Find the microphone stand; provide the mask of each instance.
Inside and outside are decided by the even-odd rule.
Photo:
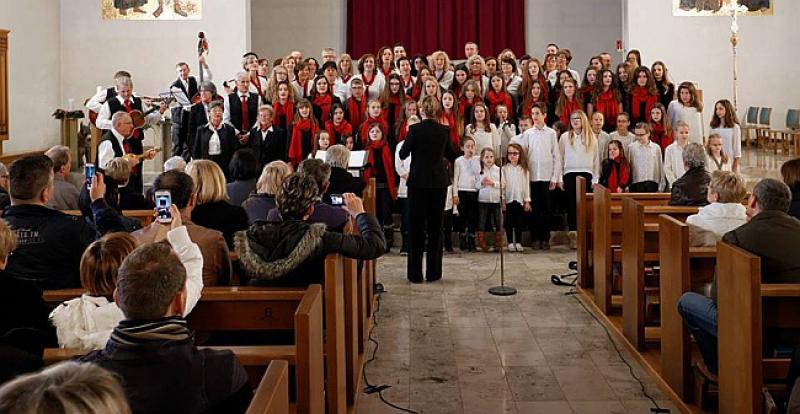
[[[518,292],[515,288],[505,285],[504,280],[504,256],[502,242],[499,246],[495,246],[500,256],[500,285],[489,288],[488,292],[493,295],[498,296],[509,296],[514,295]],[[500,180],[500,198],[501,210],[500,219],[498,225],[498,230],[503,233],[503,220],[502,207],[505,196],[505,191],[502,185],[503,183],[503,174],[504,158],[502,155],[502,144],[501,142],[500,155],[500,172],[499,176]]]

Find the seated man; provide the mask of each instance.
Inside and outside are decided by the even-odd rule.
[[[97,228],[78,216],[72,216],[47,207],[54,192],[54,182],[53,163],[46,155],[25,157],[15,161],[10,168],[10,187],[11,205],[3,213],[3,218],[16,234],[18,243],[13,255],[9,258],[5,276],[34,282],[41,289],[60,289],[80,287],[79,262],[84,250],[91,242],[111,228],[116,228],[120,223],[112,219],[118,214],[108,207],[104,199],[105,186],[101,175],[95,176],[90,194],[91,206],[95,218],[105,217]]]
[[[324,223],[328,231],[342,232],[347,222],[348,214],[345,210],[338,206],[334,206],[323,203],[320,199],[321,195],[325,193],[330,183],[329,180],[331,176],[331,167],[320,160],[316,159],[308,159],[301,162],[298,169],[298,172],[305,174],[314,180],[319,190],[313,212],[307,220],[312,223]],[[279,209],[275,208],[268,212],[267,221],[280,221]]]
[[[747,207],[748,222],[724,235],[722,240],[761,257],[762,283],[800,283],[800,250],[800,222],[787,214],[791,198],[791,192],[786,184],[774,179],[764,179],[755,185]],[[717,373],[717,319],[716,292],[713,288],[711,298],[692,292],[685,293],[678,302],[678,309],[687,327],[696,340],[706,367],[713,373]],[[734,277],[740,275],[717,275],[723,277]]]
[[[683,160],[686,171],[683,175],[672,184],[669,205],[688,206],[704,206],[708,204],[707,195],[707,187],[710,181],[710,177],[705,167],[706,157],[706,152],[702,145],[695,143],[691,143],[686,146],[683,151]]]
[[[351,258],[366,260],[376,259],[385,252],[386,241],[376,218],[364,212],[362,200],[351,193],[344,193],[345,210],[356,220],[360,235],[343,234],[326,230],[324,223],[313,223],[311,218],[318,202],[319,193],[315,179],[301,173],[295,173],[284,181],[276,197],[277,208],[283,221],[279,222],[259,221],[250,226],[248,230],[237,232],[235,236],[235,248],[251,284],[278,286],[305,286],[323,281],[325,256],[329,253],[338,253]]]
[[[196,204],[196,196],[192,179],[185,173],[174,170],[162,173],[156,177],[153,183],[153,191],[165,190],[170,191],[172,203],[177,206],[181,214],[181,220],[187,228],[190,239],[199,246],[203,259],[203,282],[205,286],[212,286],[229,284],[232,271],[232,267],[229,255],[229,251],[222,233],[216,230],[209,229],[195,224],[190,221],[192,211]],[[151,243],[159,237],[159,231],[163,226],[154,223],[132,234],[141,243]]]
[[[78,210],[79,191],[74,185],[66,180],[69,176],[71,168],[71,156],[69,147],[57,145],[52,147],[44,153],[53,161],[54,179],[55,190],[48,206],[57,210]]]
[[[361,197],[365,184],[363,179],[353,176],[347,169],[349,164],[350,152],[344,145],[336,144],[327,149],[326,162],[331,168],[331,172],[329,180],[329,185],[323,196],[324,203],[331,203],[330,194],[336,194],[353,193]]]
[[[167,243],[159,242],[139,246],[124,260],[118,271],[114,299],[125,318],[113,331],[105,349],[93,352],[80,359],[85,362],[93,362],[119,375],[133,413],[172,412],[190,413],[217,412],[244,412],[253,394],[247,383],[247,374],[232,352],[197,348],[183,315],[187,299],[186,270],[174,250]]]

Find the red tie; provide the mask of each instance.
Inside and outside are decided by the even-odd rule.
[[[124,106],[127,113],[131,113],[132,109],[130,104],[130,100],[131,99],[127,98],[124,101]],[[129,143],[127,138],[123,140],[123,144],[125,153],[129,153],[131,152]],[[138,129],[134,129],[133,133],[132,138],[138,138],[139,134],[139,130]]]
[[[249,115],[247,101],[247,96],[241,96],[242,123],[242,127],[241,129],[242,133],[248,132],[250,123],[249,120]]]

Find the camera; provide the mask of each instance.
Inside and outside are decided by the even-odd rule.
[[[157,215],[157,221],[160,223],[172,223],[172,218],[170,208],[172,204],[171,201],[171,193],[167,190],[160,190],[155,192],[155,200]]]
[[[331,194],[330,197],[331,201],[331,205],[337,206],[341,206],[344,205],[344,198],[342,194]]]

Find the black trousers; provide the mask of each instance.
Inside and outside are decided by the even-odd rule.
[[[587,183],[591,183],[592,177],[591,173],[576,172],[574,173],[568,173],[563,176],[564,186],[564,190],[568,205],[567,204],[568,227],[569,231],[575,231],[577,228],[576,210],[577,204],[576,185],[577,177],[579,176],[584,177],[587,181]]]
[[[550,241],[550,228],[552,220],[553,200],[553,193],[549,188],[550,181],[535,181],[530,183],[531,204],[532,210],[530,228],[532,241]]]
[[[652,181],[641,181],[643,182],[634,183],[629,186],[629,192],[634,193],[653,193],[658,192],[659,183]]]
[[[425,239],[427,234],[427,255],[425,277],[429,282],[440,279],[442,275],[442,253],[441,238],[446,192],[446,188],[426,188],[408,187],[408,204],[411,216],[409,255],[407,261],[407,277],[410,281],[419,282],[423,281],[422,263],[425,245]]]
[[[140,160],[133,173],[131,174],[129,183],[136,192],[143,193],[143,166],[144,160]],[[143,145],[144,131],[140,129],[139,138],[130,138],[128,141],[131,153],[139,155],[143,154]]]
[[[472,192],[468,191],[458,191],[459,203],[457,207],[459,215],[463,228],[463,232],[469,234],[475,234],[477,228],[478,218],[478,195],[477,191]]]
[[[188,119],[188,115],[181,107],[171,109],[172,118],[171,116],[171,156],[183,156],[185,147],[188,147],[187,141]]]
[[[522,232],[526,222],[525,213],[523,205],[515,201],[506,204],[504,225],[506,233],[506,237],[509,243],[522,243]]]

